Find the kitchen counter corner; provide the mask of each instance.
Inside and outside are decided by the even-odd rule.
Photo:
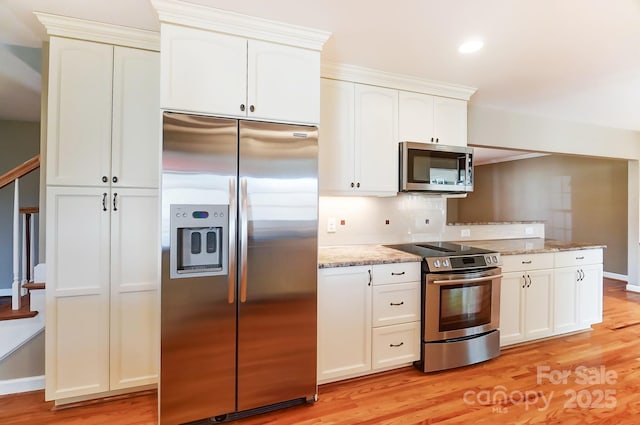
[[[419,256],[380,245],[346,245],[344,246],[329,246],[319,247],[318,268],[324,268],[358,266],[395,263],[412,262],[418,262],[423,259]]]

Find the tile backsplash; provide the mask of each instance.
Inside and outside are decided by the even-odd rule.
[[[318,237],[320,246],[359,244],[387,244],[420,241],[497,239],[532,237],[544,237],[544,223],[487,224],[447,225],[446,220],[447,199],[438,195],[431,195],[407,193],[392,197],[320,197],[319,208],[319,230]],[[335,227],[335,232],[329,231],[329,227]]]

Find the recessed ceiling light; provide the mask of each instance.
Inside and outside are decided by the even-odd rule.
[[[465,42],[459,46],[458,51],[461,53],[466,54],[475,52],[479,50],[483,47],[484,43],[482,40],[478,39],[472,39]]]

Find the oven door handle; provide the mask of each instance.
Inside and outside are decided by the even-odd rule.
[[[462,279],[448,280],[435,280],[427,283],[430,284],[442,285],[453,284],[457,284],[474,283],[493,280],[504,277],[501,273],[497,275],[486,276],[475,278]]]

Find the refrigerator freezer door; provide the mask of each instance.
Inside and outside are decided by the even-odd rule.
[[[229,224],[229,256],[221,261],[229,262],[227,274],[215,276],[172,278],[169,272],[170,220],[170,206],[179,204],[228,205],[229,216],[235,209],[237,165],[237,121],[216,119],[191,115],[165,113],[163,125],[162,222],[161,352],[161,367],[159,393],[160,405],[160,423],[164,425],[183,423],[235,411],[236,363],[236,305],[234,297],[235,285],[229,285],[229,278],[235,280],[235,216]],[[204,238],[200,248],[207,247]]]
[[[311,127],[240,121],[239,169],[240,187],[239,209],[240,225],[247,224],[238,231],[247,240],[239,240],[239,253],[247,252],[238,267],[239,280],[246,279],[246,292],[240,296],[238,307],[238,410],[244,410],[304,397],[313,397],[316,393],[316,298],[317,276],[317,128]]]

